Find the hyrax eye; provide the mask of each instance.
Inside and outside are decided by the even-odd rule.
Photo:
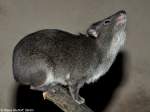
[[[110,19],[108,19],[104,21],[104,25],[106,25],[110,24],[111,20],[110,22]]]

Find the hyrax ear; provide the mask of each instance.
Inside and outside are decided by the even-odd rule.
[[[98,34],[96,30],[94,29],[89,28],[87,31],[87,34],[90,36],[97,38],[98,36]]]

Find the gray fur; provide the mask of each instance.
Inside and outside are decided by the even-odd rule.
[[[85,84],[83,83],[88,83],[95,82],[101,76],[105,74],[108,70],[112,64],[120,48],[124,44],[125,38],[125,31],[124,33],[126,21],[124,23],[123,20],[126,20],[126,16],[125,11],[119,11],[113,15],[101,21],[95,23],[91,25],[87,31],[88,37],[85,35],[76,35],[60,30],[53,29],[49,29],[38,31],[27,36],[20,41],[16,46],[13,53],[13,69],[14,77],[19,83],[30,85],[32,89],[44,91],[48,89],[53,85],[60,84],[65,85],[69,87],[70,93],[74,100],[79,104],[84,103],[84,99],[79,96],[79,92],[80,88]],[[118,19],[116,19],[122,15],[124,17],[122,21]]]

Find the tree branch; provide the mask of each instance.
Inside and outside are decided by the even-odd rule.
[[[61,109],[65,112],[93,112],[91,109],[84,104],[82,104],[80,105],[75,102],[69,94],[67,90],[68,89],[66,89],[63,87],[59,85],[58,85],[54,87],[53,88],[48,90],[48,91],[43,93],[44,100],[45,99],[46,99],[53,102],[54,103]]]

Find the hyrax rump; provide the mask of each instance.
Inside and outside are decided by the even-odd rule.
[[[80,104],[84,103],[84,98],[80,97],[79,92],[80,88],[85,84],[83,83],[89,83],[94,82],[97,80],[108,71],[122,45],[124,44],[126,36],[125,34],[126,20],[126,12],[122,10],[116,13],[109,17],[95,23],[90,26],[87,31],[87,35],[77,35],[66,32],[61,30],[53,29],[47,29],[38,31],[34,33],[30,34],[25,37],[18,43],[14,49],[13,56],[13,72],[15,80],[23,84],[30,85],[32,89],[39,90],[44,92],[51,88],[53,84],[54,85],[60,84],[68,87],[72,97],[76,102]]]

